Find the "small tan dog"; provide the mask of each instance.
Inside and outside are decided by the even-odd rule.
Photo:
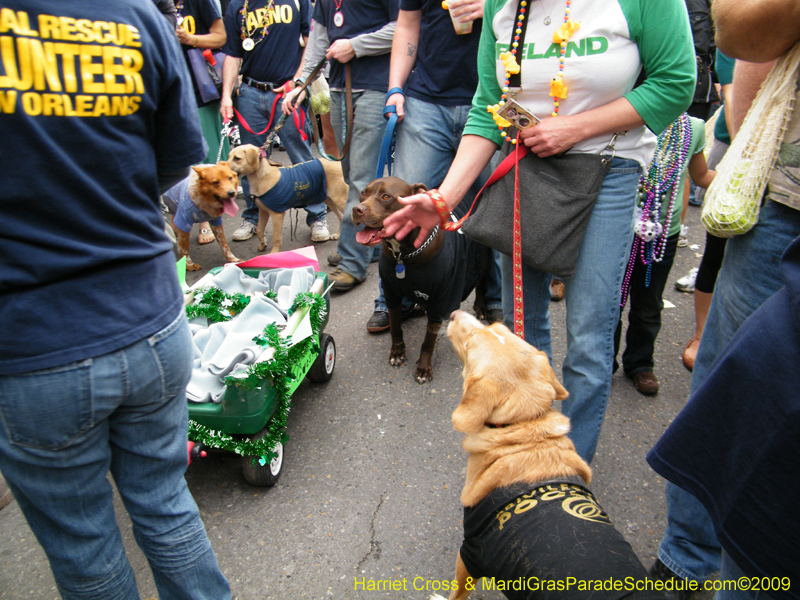
[[[569,419],[552,408],[553,400],[563,400],[569,395],[557,379],[546,354],[532,347],[498,322],[488,327],[464,311],[453,312],[448,328],[448,336],[463,365],[463,395],[451,418],[455,429],[466,434],[462,447],[469,453],[465,484],[461,496],[464,507],[464,541],[457,556],[455,580],[446,583],[452,600],[464,600],[475,588],[500,590],[509,598],[664,598],[660,593],[625,590],[580,589],[581,585],[602,580],[624,581],[627,576],[638,582],[647,579],[647,573],[633,551],[586,487],[592,478],[591,468],[577,453],[567,434],[570,429]]]
[[[249,144],[236,147],[229,153],[228,162],[233,170],[241,176],[247,176],[251,192],[259,209],[257,233],[260,243],[258,251],[266,250],[265,230],[269,217],[273,218],[273,236],[271,253],[279,252],[282,245],[282,231],[284,215],[289,208],[298,208],[323,201],[339,219],[341,228],[342,217],[347,201],[349,187],[344,181],[340,162],[317,159],[288,167],[280,166],[261,155],[261,148]],[[338,239],[338,234],[332,234],[329,239]]]
[[[162,198],[173,216],[171,226],[176,235],[179,255],[186,257],[186,267],[188,271],[200,270],[201,266],[193,262],[189,256],[190,236],[192,224],[208,221],[227,262],[241,262],[232,252],[225,237],[221,218],[223,213],[235,216],[239,210],[235,202],[239,179],[225,161],[212,165],[200,165],[192,167],[193,171],[188,177],[162,194]]]

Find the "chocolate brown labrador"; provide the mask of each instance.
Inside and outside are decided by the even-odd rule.
[[[415,372],[415,379],[422,384],[433,378],[432,358],[441,323],[476,289],[476,310],[485,313],[481,283],[489,255],[489,249],[457,232],[434,230],[419,249],[412,244],[419,232],[413,232],[400,241],[386,235],[383,225],[384,218],[404,207],[397,199],[427,190],[426,185],[419,183],[411,185],[396,177],[385,177],[373,181],[362,191],[361,202],[352,211],[353,223],[364,225],[364,229],[356,234],[357,241],[367,247],[383,243],[383,252],[380,259],[379,270],[388,309],[392,344],[389,359],[390,365],[399,366],[405,362],[406,352],[403,335],[401,302],[404,297],[427,308],[428,324]]]

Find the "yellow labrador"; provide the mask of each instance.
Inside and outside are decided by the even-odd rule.
[[[567,435],[570,429],[569,419],[552,408],[552,402],[569,396],[556,377],[545,353],[537,350],[498,323],[486,326],[465,311],[453,312],[447,334],[463,365],[463,395],[451,418],[455,429],[466,434],[462,446],[469,454],[465,484],[461,497],[464,508],[464,539],[456,561],[456,578],[448,584],[451,600],[465,600],[473,589],[495,589],[512,598],[664,598],[660,593],[627,589],[597,590],[587,588],[600,581],[633,582],[646,580],[648,574],[623,536],[616,530],[587,487],[592,475],[589,465],[579,456]]]

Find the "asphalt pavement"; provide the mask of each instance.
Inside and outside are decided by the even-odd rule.
[[[429,593],[453,578],[456,553],[461,543],[463,511],[459,499],[468,460],[449,418],[462,393],[461,365],[442,328],[433,359],[434,381],[421,386],[413,379],[414,363],[426,329],[424,317],[404,322],[409,362],[399,368],[388,365],[389,333],[369,334],[365,327],[377,288],[377,264],[371,264],[367,280],[349,292],[332,295],[330,320],[325,331],[334,337],[337,350],[336,370],[328,384],[302,383],[293,396],[282,476],[274,488],[256,488],[243,481],[239,457],[218,451],[191,463],[186,475],[222,569],[238,600],[354,598],[391,598],[428,599]],[[662,388],[656,397],[643,397],[620,371],[614,376],[609,405],[596,456],[592,490],[646,567],[652,565],[665,524],[664,481],[648,468],[644,457],[687,400],[691,376],[679,358],[694,328],[693,296],[675,291],[674,282],[699,263],[704,241],[698,208],[690,207],[687,218],[691,247],[679,248],[664,298],[663,325],[656,347],[656,372]],[[0,599],[52,600],[59,597],[45,556],[15,502],[0,511]],[[325,258],[337,251],[335,241],[312,245],[304,212],[292,210],[283,227],[284,250],[314,245],[322,269],[330,271]],[[130,522],[117,496],[118,521],[143,599],[158,597],[147,563],[133,539]],[[197,226],[191,236],[191,256],[204,270],[189,274],[190,284],[224,259],[216,243],[197,246]],[[552,304],[554,363],[559,377],[566,347],[563,303]],[[258,254],[256,237],[246,242],[231,242],[232,251],[243,260]],[[471,598],[490,600],[504,598],[498,591],[482,591],[480,586]],[[241,220],[224,218],[229,239]],[[329,214],[329,228],[338,230],[337,218]]]

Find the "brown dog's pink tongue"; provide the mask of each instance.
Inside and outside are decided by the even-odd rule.
[[[233,198],[222,199],[223,207],[223,212],[228,215],[232,217],[236,216],[238,212],[238,206]]]
[[[363,245],[373,245],[381,240],[378,236],[379,230],[375,228],[365,228],[365,229],[356,233],[356,241]]]

